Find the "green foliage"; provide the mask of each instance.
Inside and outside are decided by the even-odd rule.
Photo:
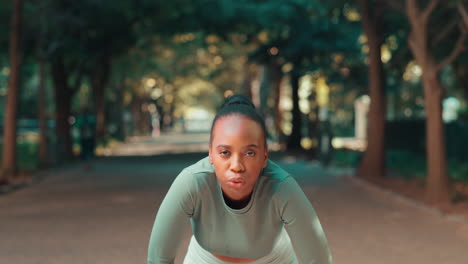
[[[360,160],[362,156],[362,152],[358,151],[354,151],[349,149],[337,149],[333,151],[331,163],[332,166],[341,167],[347,167],[356,168],[359,164]]]
[[[257,52],[252,55],[252,59],[266,63],[271,60],[279,60],[285,62],[291,62],[299,72],[305,72],[318,70],[327,71],[332,64],[332,55],[338,53],[345,53],[350,56],[359,52],[357,43],[357,39],[361,31],[359,24],[346,19],[343,14],[343,10],[338,9],[339,12],[332,18],[321,12],[317,14],[311,15],[311,11],[301,6],[294,5],[290,7],[293,11],[294,16],[289,17],[283,24],[282,28],[275,27],[275,19],[270,20],[273,26],[265,27],[271,31],[271,39],[260,48]],[[279,48],[278,54],[270,54],[269,51],[273,47]]]
[[[387,167],[392,171],[392,175],[408,179],[412,179],[416,178],[425,179],[427,170],[427,163],[424,155],[420,154],[416,154],[412,152],[403,150],[391,150],[387,152]],[[448,159],[448,166],[449,176],[452,181],[459,182],[468,182],[468,165],[466,162],[453,159]]]
[[[0,53],[0,57],[4,54],[8,53],[7,52],[9,43],[8,44],[10,28],[11,10],[11,5],[12,1],[4,0],[0,0]]]
[[[461,108],[458,113],[458,116],[460,120],[468,120],[468,106],[465,106]]]
[[[19,95],[19,106],[18,108],[17,119],[24,118],[37,118],[38,108],[37,91],[38,93],[38,76],[34,74],[37,70],[37,65],[32,61],[30,57],[26,57],[23,61],[23,64],[21,68],[21,91]]]
[[[38,167],[38,152],[39,146],[37,141],[33,140],[18,140],[17,145],[17,158],[18,168],[19,170],[30,171],[36,170]],[[1,152],[0,154],[0,161],[1,159]],[[2,144],[0,144],[1,148]]]
[[[29,171],[34,170],[38,168],[38,154],[39,146],[36,142],[26,141],[20,141],[17,146],[17,152],[18,152],[17,156],[18,168],[21,170],[25,170]]]
[[[396,172],[394,173],[400,177],[407,178],[424,178],[426,174],[426,164],[425,157],[421,156],[420,154],[416,154],[409,151],[401,150],[391,150],[386,152],[386,160],[387,168]]]
[[[453,181],[468,182],[468,163],[461,161],[448,160],[449,164],[448,169],[450,177]]]
[[[356,11],[355,1],[283,0],[181,0],[165,1],[143,0],[134,1],[88,0],[83,1],[63,0],[25,1],[25,40],[27,54],[34,56],[38,49],[49,58],[65,57],[66,67],[77,72],[82,68],[89,73],[93,71],[99,57],[106,56],[113,58],[114,81],[112,87],[124,86],[125,80],[130,80],[133,86],[141,85],[142,77],[156,77],[173,86],[176,79],[193,83],[193,79],[212,82],[221,96],[225,90],[234,90],[241,85],[242,80],[231,78],[242,71],[238,58],[261,45],[249,58],[261,63],[277,62],[284,64],[289,62],[294,64],[294,69],[300,72],[322,71],[327,77],[327,83],[334,86],[330,94],[333,98],[330,109],[338,111],[348,103],[364,92],[367,80],[365,53],[361,51],[362,45],[356,41],[363,32],[359,19],[350,19],[348,14]],[[401,76],[411,57],[406,40],[409,30],[408,24],[403,13],[389,10],[385,13],[384,22],[385,43],[391,48],[392,58],[385,66],[389,72],[388,87],[396,93],[402,90]],[[0,31],[8,32],[10,1],[0,0]],[[21,97],[28,109],[21,112],[34,113],[34,90],[28,90]],[[208,61],[220,56],[223,62],[215,67],[211,63],[201,62],[197,56],[198,50],[208,54],[201,56]],[[449,13],[443,11],[430,18],[435,27],[444,25],[436,22],[446,19]],[[26,86],[38,85],[30,77],[34,73],[26,69],[24,75]],[[175,43],[174,38],[185,34],[194,34],[194,39]],[[6,44],[7,35],[3,32],[0,36],[0,60]],[[208,43],[205,38],[213,34],[219,37],[218,43]],[[164,90],[164,94],[177,95],[177,87],[173,90]],[[206,50],[214,45],[219,52],[211,54]],[[272,46],[278,48],[278,54],[269,53]],[[451,33],[450,40],[455,41],[456,31]],[[127,88],[130,93],[138,93],[137,89]],[[266,32],[265,40],[258,36]],[[165,56],[165,52],[170,52],[172,56]],[[407,85],[409,89],[420,88]],[[3,80],[0,72],[0,87]],[[411,99],[404,106],[411,105]],[[441,45],[449,49],[451,45]],[[177,104],[183,101],[173,100]],[[29,65],[33,62],[25,60]]]
[[[406,179],[413,179],[417,178],[421,179],[425,179],[426,175],[426,163],[425,158],[423,155],[404,150],[391,150],[386,152],[386,163],[391,175],[395,177],[400,177]],[[362,152],[349,150],[350,149],[338,149],[333,152],[332,166],[341,167],[349,167],[358,168]],[[453,161],[449,161],[449,171],[451,179],[455,181],[468,181],[468,164],[461,162],[451,160]]]

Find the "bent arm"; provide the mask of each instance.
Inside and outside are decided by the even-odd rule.
[[[332,264],[332,259],[331,254],[328,246],[328,242],[317,215],[312,205],[298,184],[292,177],[290,177],[283,183],[282,190],[284,199],[282,210],[282,219],[285,225],[286,230],[291,239],[294,248],[298,256],[304,264]]]
[[[190,173],[184,170],[177,177],[174,181],[164,199],[157,213],[150,238],[148,250],[148,264],[171,264],[173,263],[184,234],[186,225],[189,218],[193,215],[195,199],[191,190],[192,185],[190,177]]]

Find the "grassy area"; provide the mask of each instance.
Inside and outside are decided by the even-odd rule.
[[[331,162],[331,166],[342,167],[349,167],[356,168],[359,164],[360,160],[362,156],[362,152],[352,150],[348,149],[338,149],[334,150],[333,155]]]
[[[386,152],[386,167],[394,173],[391,173],[405,179],[414,179],[418,178],[423,179],[426,177],[426,158],[422,155],[403,150],[391,150]],[[332,162],[332,166],[343,167],[352,167],[356,168],[359,164],[362,154],[361,152],[344,149],[335,150]],[[451,180],[457,182],[468,182],[468,163],[458,160],[448,160],[448,171]]]
[[[387,168],[394,172],[393,174],[406,179],[421,178],[426,178],[426,162],[425,158],[420,155],[415,154],[411,152],[402,150],[391,150],[386,152],[386,162]]]
[[[461,161],[449,161],[449,172],[451,179],[455,181],[459,181],[468,183],[468,163]]]
[[[37,142],[26,140],[19,140],[17,143],[17,152],[16,156],[19,170],[28,171],[32,171],[38,169],[38,154],[39,146]],[[2,158],[2,154],[0,150],[0,161]],[[2,147],[3,147],[1,143],[0,145]]]

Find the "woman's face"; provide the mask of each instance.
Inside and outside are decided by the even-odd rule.
[[[215,173],[225,195],[232,200],[241,200],[246,198],[250,195],[259,176],[261,171],[267,164],[268,151],[265,145],[264,134],[259,124],[248,118],[237,114],[222,117],[217,120],[213,128],[212,137],[209,152],[210,163],[214,165]]]

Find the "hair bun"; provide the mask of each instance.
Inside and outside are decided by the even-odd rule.
[[[255,107],[251,100],[247,97],[243,95],[233,95],[231,96],[226,98],[221,108],[222,108],[235,105],[245,105],[255,109]]]

